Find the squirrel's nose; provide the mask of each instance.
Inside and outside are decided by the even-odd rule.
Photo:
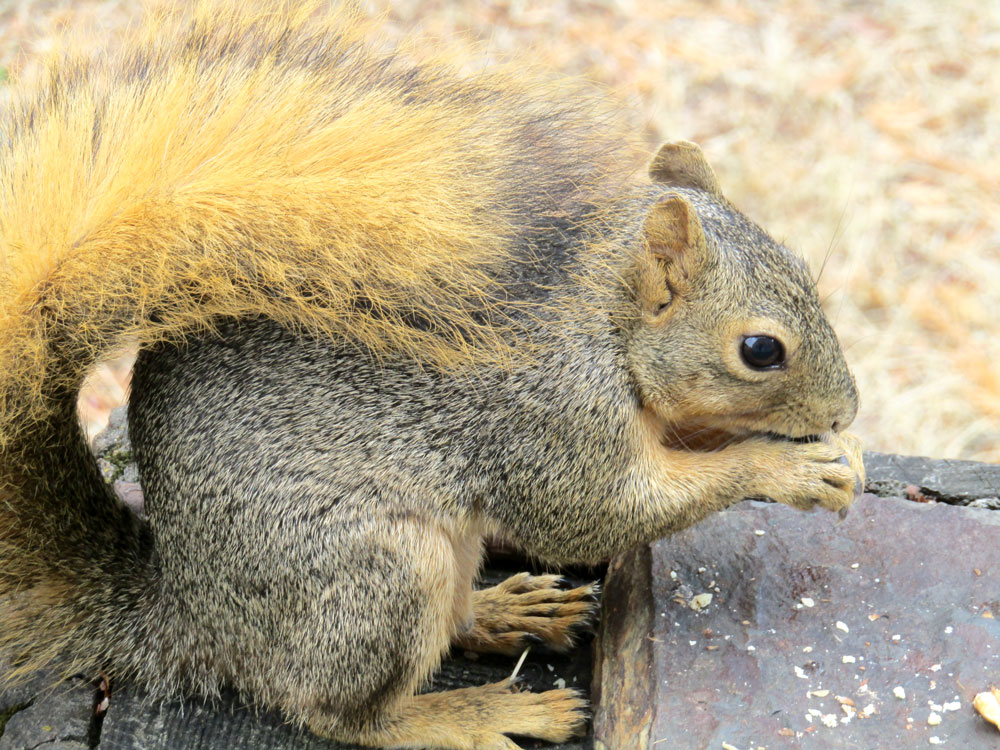
[[[831,425],[831,429],[834,433],[838,433],[847,428],[853,422],[857,412],[858,406],[856,398],[840,412],[842,413],[836,415]]]
[[[837,433],[849,427],[855,418],[859,407],[859,398],[855,382],[853,377],[847,370],[845,383],[846,397],[845,402],[841,404],[840,408],[834,412],[831,428],[833,432]]]

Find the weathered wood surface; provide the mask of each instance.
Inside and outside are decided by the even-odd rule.
[[[98,737],[98,722],[94,712],[96,692],[93,686],[81,680],[74,680],[54,690],[46,690],[46,678],[40,674],[30,681],[0,693],[0,750],[32,750],[39,747],[48,750],[85,750],[96,745]]]
[[[863,456],[867,472],[866,491],[884,497],[918,497],[953,504],[994,509],[1000,509],[1000,464],[989,464],[971,461],[943,460],[869,452]]]
[[[831,513],[804,514],[773,503],[742,503],[668,539],[634,551],[614,561],[608,573],[597,652],[595,736],[597,748],[712,750],[727,746],[738,750],[920,748],[942,744],[965,750],[1000,748],[1000,733],[972,710],[972,696],[1000,682],[1000,515],[994,511],[864,495],[842,523]]]

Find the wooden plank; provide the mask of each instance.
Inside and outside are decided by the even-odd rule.
[[[746,502],[612,563],[605,592],[606,608],[598,638],[600,660],[595,691],[600,697],[594,728],[597,748],[713,750],[727,746],[742,750],[916,748],[942,743],[965,750],[992,750],[1000,744],[1000,733],[972,712],[972,696],[1000,682],[1000,607],[995,574],[1000,568],[1000,514],[993,511],[864,495],[841,523],[833,513],[802,513],[778,504]]]

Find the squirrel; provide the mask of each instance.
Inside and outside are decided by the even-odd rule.
[[[497,535],[550,564],[600,561],[683,528],[744,498],[768,498],[798,508],[847,509],[863,471],[857,440],[844,431],[858,410],[857,389],[805,263],[730,205],[699,148],[688,141],[664,144],[641,179],[634,176],[628,131],[603,94],[511,64],[471,69],[457,53],[387,45],[368,21],[318,2],[265,1],[160,9],[102,54],[72,42],[54,53],[39,81],[13,84],[0,144],[0,652],[8,679],[44,668],[136,680],[155,695],[216,694],[224,684],[326,737],[375,747],[511,750],[510,734],[563,742],[586,723],[587,702],[571,689],[519,693],[510,681],[436,693],[418,692],[450,647],[514,655],[538,640],[564,650],[594,615],[595,585],[564,590],[556,576],[523,574],[483,591],[474,587],[487,536]],[[129,406],[131,438],[145,494],[145,518],[129,510],[103,482],[76,416],[78,390],[92,366],[131,342],[138,346]]]

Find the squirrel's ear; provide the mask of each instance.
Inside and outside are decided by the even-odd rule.
[[[716,195],[722,194],[714,172],[697,144],[687,141],[677,141],[662,145],[652,160],[649,167],[649,176],[653,181],[670,185],[700,189]]]
[[[678,268],[684,277],[689,277],[701,266],[708,256],[709,250],[702,226],[693,207],[689,202],[677,195],[670,195],[653,206],[646,218],[643,227],[643,238],[650,255],[672,267]]]

